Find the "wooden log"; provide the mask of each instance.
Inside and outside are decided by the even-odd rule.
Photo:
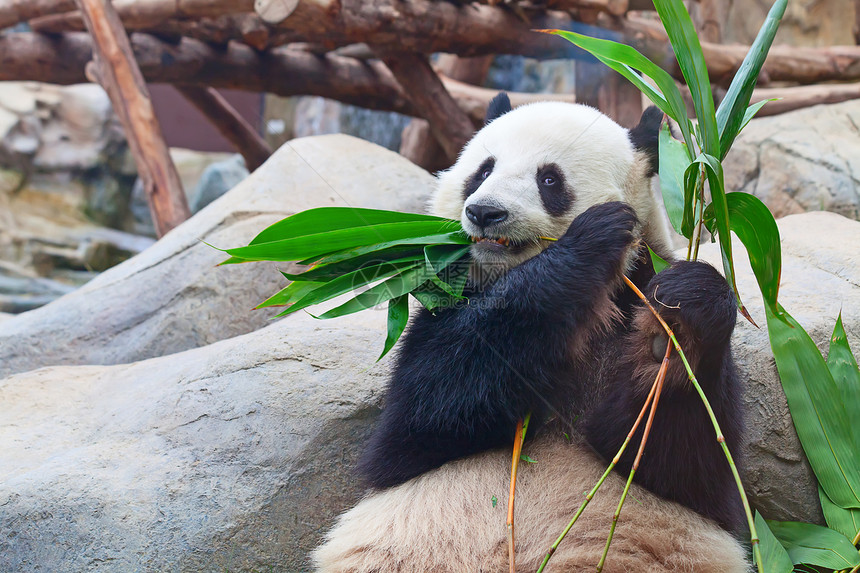
[[[380,56],[404,90],[414,107],[429,124],[432,133],[452,162],[474,132],[474,126],[466,114],[458,106],[430,65],[426,56],[412,52],[391,52],[379,49]]]
[[[637,125],[642,113],[642,96],[640,91],[623,77],[600,63],[583,60],[577,60],[575,64],[575,94],[576,101],[595,107],[624,127],[631,128]]]
[[[271,148],[262,137],[229,103],[226,99],[213,88],[180,84],[175,87],[188,101],[209,119],[216,128],[236,149],[242,156],[249,171],[253,172],[271,156],[272,152]]]
[[[755,117],[761,117],[775,115],[820,104],[831,104],[860,98],[860,83],[850,83],[848,84],[829,84],[776,88],[759,88],[754,91],[751,98],[752,103],[768,99],[779,98],[779,101],[768,101]]]
[[[401,143],[399,151],[401,155],[428,171],[438,171],[449,167],[452,163],[431,133],[430,126],[426,120],[415,118],[404,129],[401,136]],[[492,61],[492,56],[485,56],[474,58],[462,58],[449,54],[440,54],[433,69],[442,77],[443,73],[450,78],[470,84],[483,84]],[[476,120],[473,116],[472,120],[475,125],[480,125],[482,117]],[[463,109],[462,102],[458,100],[458,104]],[[446,84],[446,89],[450,90]]]
[[[440,74],[440,78],[448,90],[455,99],[460,107],[465,111],[476,125],[480,125],[483,121],[486,114],[486,110],[490,100],[498,94],[499,90],[478,87],[446,77]],[[507,92],[513,108],[530,103],[541,101],[559,101],[571,103],[577,102],[573,94],[556,94]]]
[[[112,4],[125,26],[131,29],[151,28],[171,19],[210,17],[253,12],[254,0],[113,0]],[[28,21],[53,16],[56,28],[52,30],[47,29],[43,31],[59,32],[85,29],[81,13],[77,10],[75,0],[0,0],[0,29]]]
[[[190,212],[180,179],[168,152],[142,75],[135,60],[129,40],[116,13],[110,4],[101,0],[75,0],[84,17],[85,22],[93,40],[94,49],[93,70],[99,82],[105,89],[122,124],[137,166],[139,175],[147,195],[157,235],[160,237],[190,217]]]

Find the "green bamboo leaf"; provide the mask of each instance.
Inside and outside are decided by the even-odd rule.
[[[327,282],[345,274],[386,262],[403,261],[407,260],[420,261],[425,257],[421,246],[409,245],[401,245],[328,264],[318,264],[313,268],[298,274],[283,273],[286,278],[292,281],[308,281]]]
[[[413,238],[419,236],[442,234],[457,230],[459,224],[455,221],[444,219],[433,221],[424,221],[385,223],[342,229],[295,237],[225,250],[232,256],[250,260],[289,261],[305,260],[315,256],[342,250]]]
[[[795,319],[778,304],[777,309],[783,315],[780,319],[765,305],[769,336],[780,379],[798,436],[819,483],[831,500],[840,507],[860,509],[860,472],[856,472],[857,454],[842,396],[814,342]]]
[[[348,273],[330,281],[323,283],[295,302],[278,316],[284,316],[314,305],[322,303],[352,291],[356,289],[399,273],[423,266],[423,261],[406,260],[398,262],[386,263]]]
[[[371,288],[343,304],[322,314],[317,318],[326,319],[339,317],[377,306],[382,303],[409,293],[428,279],[428,274],[424,264],[419,265],[408,269]]]
[[[682,0],[654,0],[654,5],[667,33],[681,71],[690,90],[700,130],[703,137],[699,139],[705,153],[720,158],[720,143],[715,116],[713,97],[706,64],[700,43],[693,23],[684,5]]]
[[[672,226],[679,234],[683,234],[681,230],[681,225],[684,212],[684,175],[687,167],[690,163],[685,143],[675,140],[670,133],[668,124],[663,124],[659,136],[659,177],[664,205]]]
[[[750,105],[745,111],[738,133],[742,131],[763,106],[770,102],[777,101],[781,98],[770,98]],[[727,148],[724,152],[725,153],[729,152]]]
[[[345,229],[389,223],[406,222],[437,222],[445,220],[438,217],[412,213],[348,207],[324,207],[311,209],[297,213],[271,225],[259,233],[250,243],[252,245]]]
[[[770,530],[766,521],[757,511],[755,517],[755,527],[759,537],[762,559],[765,573],[791,573],[793,570],[793,563],[786,550]]]
[[[860,370],[849,345],[840,312],[831,338],[827,360],[827,366],[842,396],[842,400],[845,405],[848,420],[852,422],[855,428],[860,424]],[[852,432],[857,442],[855,445],[860,453],[860,431]],[[856,471],[860,473],[860,458],[855,465]]]
[[[837,531],[814,524],[795,522],[783,522],[767,520],[767,524],[773,534],[785,548],[794,564],[802,564],[838,570],[855,567],[860,564],[860,555],[849,539]]]
[[[666,261],[652,250],[649,245],[648,249],[652,263],[655,273],[658,273],[671,265]]]
[[[456,298],[461,298],[464,286],[468,277],[470,264],[469,258],[470,246],[463,246],[432,245],[425,247],[424,251],[428,269],[436,275],[430,278],[436,285]]]
[[[222,266],[234,264],[238,264],[250,262],[254,262],[236,257],[231,257],[226,260],[218,264],[217,266]]]
[[[694,233],[697,220],[694,211],[694,199],[700,183],[701,171],[700,165],[696,162],[688,163],[683,175],[683,206],[680,231],[683,236],[690,239]]]
[[[377,361],[381,360],[391,349],[403,333],[407,324],[409,315],[408,300],[408,295],[403,295],[390,300],[388,308],[387,336],[383,350]]]
[[[285,306],[295,302],[325,283],[319,282],[294,282],[289,285],[265,301],[259,304],[255,309],[276,306]]]
[[[633,47],[608,40],[594,38],[563,30],[539,30],[543,32],[558,35],[595,56],[600,61],[626,78],[650,98],[654,104],[678,123],[689,151],[693,149],[692,136],[684,102],[672,76],[652,62]],[[660,91],[658,92],[641,78],[638,71],[654,81]]]
[[[429,279],[411,292],[412,296],[428,310],[432,313],[436,310],[443,307],[453,300],[451,296],[431,281]]]
[[[753,44],[744,59],[716,113],[716,118],[720,136],[720,159],[724,157],[730,148],[736,136],[748,121],[746,114],[741,115],[741,110],[747,108],[759,74],[770,48],[787,5],[787,0],[776,0],[772,6]]]
[[[313,262],[319,265],[330,264],[348,260],[371,253],[380,253],[388,249],[399,246],[412,245],[420,246],[442,244],[447,245],[467,245],[472,243],[462,230],[433,235],[411,237],[375,244],[342,250],[302,262],[306,264]]]
[[[824,491],[819,484],[818,490],[821,507],[828,527],[841,533],[851,540],[855,539],[860,531],[860,509],[845,509],[833,503]]]
[[[766,205],[754,195],[739,192],[725,194],[731,229],[745,246],[748,253],[751,266],[766,304],[770,306],[773,314],[777,315],[777,302],[781,272],[781,252],[779,230],[773,217]],[[709,229],[713,229],[715,223],[714,202],[705,210],[704,219]]]

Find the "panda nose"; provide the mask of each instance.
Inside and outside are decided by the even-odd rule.
[[[466,207],[465,212],[468,219],[473,223],[482,228],[497,224],[507,219],[508,215],[507,211],[494,206],[484,205],[471,205]]]

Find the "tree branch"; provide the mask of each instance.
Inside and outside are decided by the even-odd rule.
[[[180,84],[176,86],[177,90],[195,107],[208,118],[216,128],[237,150],[243,157],[248,170],[253,172],[271,156],[273,150],[266,142],[229,103],[222,95],[212,88]]]

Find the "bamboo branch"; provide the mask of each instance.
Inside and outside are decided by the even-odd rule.
[[[530,412],[525,418],[518,421],[515,434],[512,457],[510,488],[508,502],[508,509],[506,525],[508,538],[510,573],[516,573],[515,558],[514,514],[515,487],[522,448],[527,430],[530,417]]]
[[[179,92],[195,107],[208,118],[216,128],[236,149],[243,156],[247,169],[252,172],[265,162],[272,155],[272,149],[266,142],[229,103],[222,95],[212,88],[184,85],[176,85]]]
[[[95,46],[92,70],[108,94],[122,124],[146,192],[158,236],[160,237],[190,217],[190,212],[180,179],[164,142],[145,83],[133,55],[129,41],[112,6],[102,0],[75,0],[83,14]]]

